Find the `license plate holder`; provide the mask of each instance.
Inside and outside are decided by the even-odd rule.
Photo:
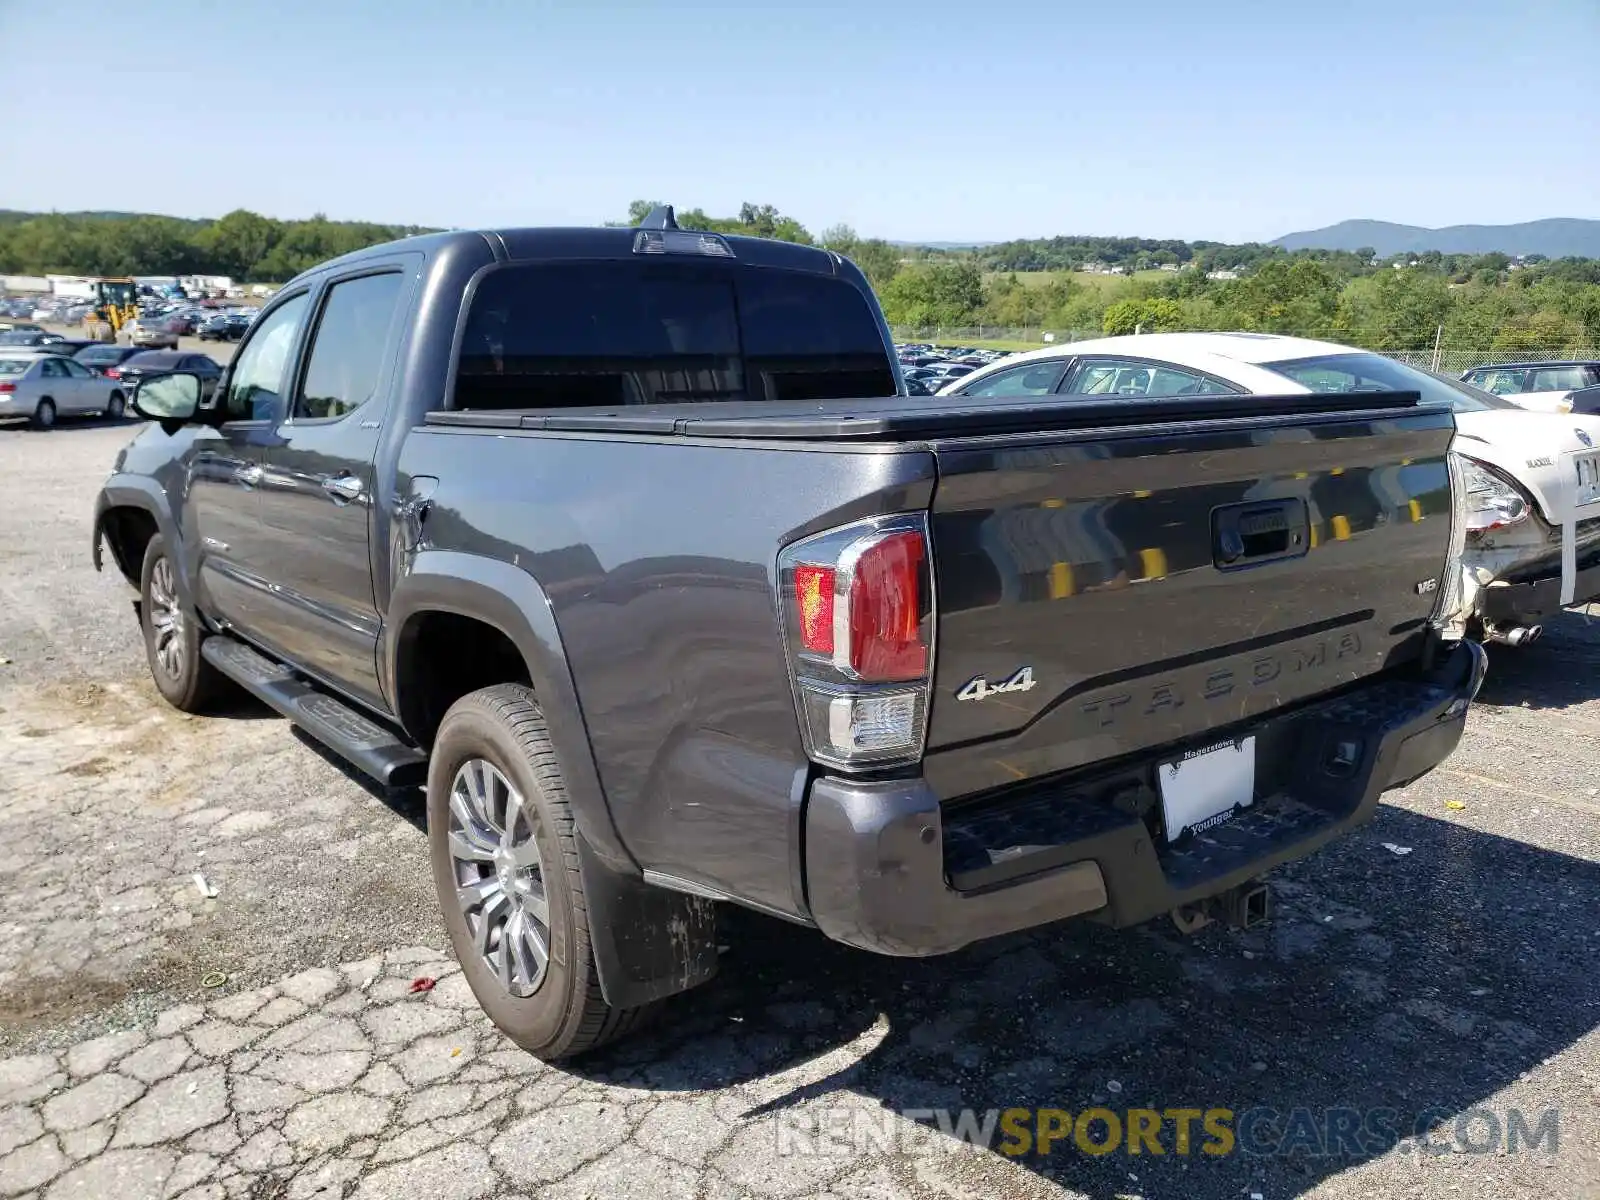
[[[1252,805],[1256,759],[1256,738],[1251,736],[1191,752],[1179,760],[1158,764],[1158,787],[1163,807],[1164,824],[1169,844],[1189,832],[1201,832],[1225,821],[1238,810]]]
[[[1600,501],[1600,452],[1574,455],[1575,483],[1576,487],[1574,504],[1579,507]]]

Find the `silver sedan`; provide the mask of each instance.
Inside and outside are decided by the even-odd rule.
[[[126,409],[126,394],[118,382],[96,374],[74,360],[61,355],[0,349],[0,417],[28,416],[37,428],[47,428],[55,424],[57,417],[76,414],[103,414],[113,419],[121,419]]]

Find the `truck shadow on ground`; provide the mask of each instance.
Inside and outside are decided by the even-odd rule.
[[[1515,648],[1499,645],[1488,645],[1489,669],[1477,702],[1489,705],[1535,709],[1559,709],[1577,705],[1600,696],[1600,616],[1566,610],[1544,622],[1542,637],[1530,646]]]
[[[1223,1156],[1202,1152],[1209,1139],[1196,1118],[1188,1154],[1178,1153],[1175,1119],[1161,1119],[1162,1155],[1084,1154],[1069,1131],[1048,1153],[1004,1154],[1021,1143],[997,1131],[989,1150],[1053,1182],[1096,1197],[1130,1192],[1157,1196],[1295,1195],[1384,1151],[1434,1116],[1447,1119],[1432,1140],[1448,1141],[1456,1113],[1487,1106],[1492,1095],[1599,1024],[1592,983],[1600,964],[1600,868],[1590,862],[1385,805],[1372,825],[1310,859],[1273,874],[1277,911],[1269,926],[1245,932],[1215,925],[1190,938],[1164,922],[1121,932],[1081,923],[1005,938],[939,960],[886,960],[840,947],[813,933],[753,916],[736,916],[721,978],[676,1007],[657,1030],[579,1064],[578,1071],[607,1081],[666,1090],[703,1090],[747,1083],[754,1098],[737,1115],[773,1122],[773,1171],[817,1171],[816,1159],[781,1161],[777,1151],[833,1146],[832,1165],[842,1172],[874,1148],[884,1109],[998,1110],[1107,1108],[1125,1128],[1129,1108],[1227,1110],[1239,1147]],[[1354,1111],[1359,1132],[1341,1144],[1329,1129],[1337,1110]],[[832,1105],[866,1115],[830,1127],[821,1112]],[[951,1137],[935,1134],[901,1144],[953,1148]],[[1381,849],[1382,840],[1413,847],[1403,859]],[[1489,1135],[1481,1121],[1470,1133],[1476,1143]]]
[[[407,787],[385,788],[290,722],[289,729],[296,740],[312,751],[347,779],[381,802],[420,831],[426,834],[426,793],[422,787]],[[264,704],[260,706],[267,715],[278,716]]]

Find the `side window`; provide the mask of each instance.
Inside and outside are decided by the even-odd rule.
[[[357,408],[373,395],[381,374],[385,352],[404,278],[399,272],[360,277],[336,284],[329,289],[313,339],[302,384],[295,397],[293,414],[296,419],[340,418]]]
[[[308,295],[301,294],[285,302],[262,321],[234,361],[223,403],[225,420],[270,420],[278,415],[290,356],[307,310]]]
[[[1233,390],[1198,374],[1167,366],[1125,360],[1085,358],[1065,391],[1072,394],[1110,396],[1154,397],[1230,394]]]
[[[61,361],[51,357],[43,362],[41,374],[47,378],[60,378],[67,377],[68,373]]]
[[[93,373],[79,363],[69,359],[62,359],[61,364],[66,370],[69,375],[75,378],[87,378],[92,377]]]
[[[1586,372],[1583,366],[1564,366],[1533,371],[1533,380],[1529,390],[1534,392],[1572,390],[1587,386]]]
[[[1518,394],[1524,390],[1523,383],[1525,373],[1520,370],[1492,370],[1483,373],[1476,381],[1480,387],[1496,395],[1507,395]]]
[[[961,390],[963,396],[1040,396],[1050,394],[1054,389],[1061,375],[1063,364],[1061,360],[1032,363],[1000,371]]]

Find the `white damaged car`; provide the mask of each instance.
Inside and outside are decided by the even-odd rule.
[[[1412,368],[1379,354],[1327,342],[1257,333],[1167,333],[1096,339],[1009,357],[950,383],[940,394],[974,397],[1061,394],[1139,397],[1411,390],[1452,404],[1459,432],[1454,445],[1468,501],[1467,544],[1463,585],[1469,632],[1484,639],[1518,645],[1539,637],[1541,620],[1564,607],[1600,599],[1600,416],[1529,411],[1466,383]]]

